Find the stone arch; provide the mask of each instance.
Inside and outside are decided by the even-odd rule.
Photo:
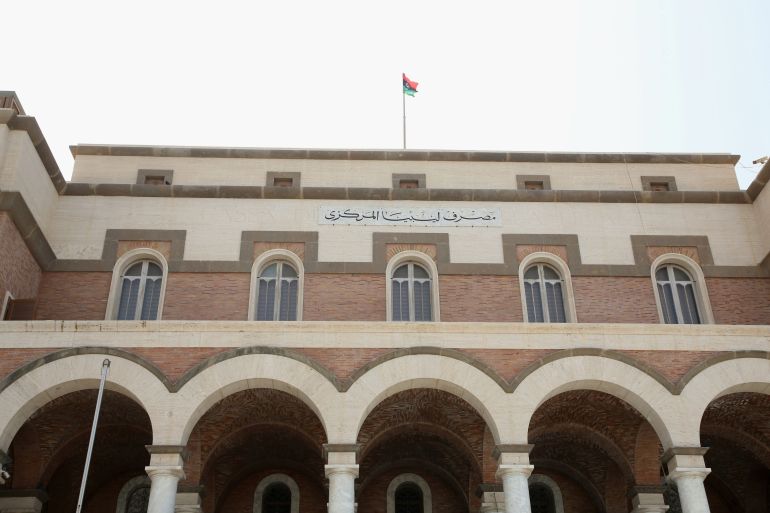
[[[149,477],[145,475],[146,476],[138,476],[131,479],[122,487],[119,493],[117,502],[116,513],[126,513],[126,509],[128,505],[128,501],[132,493],[141,488],[150,488],[151,482]]]
[[[378,404],[388,397],[402,391],[415,388],[430,388],[442,390],[457,396],[468,402],[480,415],[487,424],[496,443],[508,443],[507,435],[510,431],[511,416],[506,414],[508,410],[507,394],[497,383],[486,374],[470,364],[445,356],[424,354],[426,355],[407,355],[389,360],[369,370],[358,378],[351,386],[346,394],[346,408],[338,413],[345,419],[341,423],[346,432],[342,433],[344,443],[355,443],[360,429],[368,415]]]
[[[245,354],[214,363],[198,373],[183,385],[177,394],[177,408],[175,412],[179,419],[176,423],[168,423],[168,430],[163,433],[163,443],[174,445],[185,445],[190,434],[196,423],[214,404],[233,393],[252,388],[266,388],[280,390],[300,399],[317,415],[326,432],[327,438],[331,438],[330,429],[335,427],[333,420],[341,406],[340,394],[327,378],[311,366],[292,358],[271,354]]]
[[[411,473],[405,473],[397,476],[389,483],[387,490],[387,513],[395,513],[395,498],[396,492],[399,486],[405,483],[411,483],[417,486],[420,490],[422,494],[423,504],[423,513],[432,513],[432,497],[430,488],[427,482],[419,475]]]
[[[652,425],[665,448],[671,447],[674,442],[671,432],[677,412],[670,393],[664,386],[647,374],[632,366],[613,359],[596,356],[573,356],[553,361],[536,369],[521,381],[513,393],[508,405],[509,411],[519,412],[513,425],[510,437],[520,443],[526,443],[530,422],[537,408],[550,398],[567,391],[583,389],[600,391],[614,396],[630,404]]]
[[[743,392],[751,392],[770,395],[770,360],[755,358],[739,358],[716,363],[702,370],[689,381],[678,398],[681,410],[679,430],[682,434],[681,446],[700,447],[700,433],[701,423],[706,410],[710,403],[723,396],[734,393]]]
[[[555,513],[564,513],[564,503],[561,490],[557,483],[550,477],[544,474],[533,473],[529,478],[528,481],[530,485],[539,484],[549,488],[554,498],[554,507]]]
[[[110,371],[105,388],[121,393],[138,403],[148,414],[153,431],[153,440],[156,435],[156,431],[165,421],[165,412],[172,410],[171,405],[172,398],[166,387],[156,375],[143,366],[126,358],[105,353],[96,352],[89,354],[79,354],[54,360],[35,367],[17,378],[0,392],[0,444],[0,451],[7,451],[15,435],[24,422],[38,409],[52,400],[69,393],[98,387],[103,360],[108,357],[111,361]]]
[[[289,488],[291,495],[291,513],[299,513],[300,493],[299,487],[294,479],[285,474],[277,473],[268,476],[261,480],[255,491],[253,506],[253,513],[262,513],[263,499],[264,493],[270,485],[277,483],[281,483],[285,485]]]

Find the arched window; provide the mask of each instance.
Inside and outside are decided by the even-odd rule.
[[[149,478],[146,475],[133,478],[126,483],[122,488],[119,493],[117,502],[116,513],[147,513],[151,483]]]
[[[683,269],[675,265],[663,265],[656,272],[656,283],[658,290],[664,322],[670,324],[701,324],[695,292],[695,284],[689,274]]]
[[[295,321],[302,320],[302,295],[304,272],[301,260],[297,255],[287,250],[278,249],[265,252],[256,259],[252,268],[251,292],[249,303],[249,319],[264,321]]]
[[[430,489],[426,481],[421,477],[415,474],[407,473],[396,476],[390,483],[386,492],[386,513],[432,513],[432,498]]]
[[[117,316],[117,320],[156,320],[158,316],[158,309],[163,279],[163,271],[158,264],[150,260],[143,260],[131,265],[121,276],[121,290]]]
[[[299,277],[297,271],[287,262],[279,261],[270,264],[261,271],[257,283],[257,304],[254,320],[281,321],[292,321],[297,320],[297,308],[299,285]]]
[[[713,323],[713,317],[706,289],[703,273],[699,265],[687,256],[678,254],[665,254],[655,259],[651,268],[654,285],[655,296],[661,321],[667,324],[696,324]]]
[[[262,503],[262,508],[260,513],[291,513],[291,505],[292,501],[291,492],[289,488],[286,484],[277,482],[272,484],[265,490]]]
[[[529,322],[566,322],[566,314],[564,306],[563,281],[557,272],[551,267],[545,264],[537,264],[528,268],[524,274],[524,280],[527,312]]]
[[[565,262],[553,254],[544,252],[531,253],[519,263],[521,271],[519,275],[523,307],[526,321],[536,323],[555,323],[576,322],[576,313],[572,293],[569,269]]]
[[[163,256],[157,251],[147,248],[131,250],[119,258],[114,267],[109,299],[107,308],[106,319],[127,320],[157,320],[161,318],[168,266]]]
[[[419,487],[415,484],[411,482],[402,483],[396,490],[395,495],[395,513],[423,513],[423,506],[422,493]]]
[[[299,513],[299,499],[300,501],[299,489],[296,482],[289,476],[285,474],[273,474],[262,479],[256,489],[254,497],[253,513]]]
[[[551,478],[542,474],[532,474],[529,479],[529,488],[531,508],[531,513],[564,513],[564,504],[561,491],[557,483]]]
[[[543,484],[531,484],[529,488],[531,508],[531,513],[556,513],[555,506],[554,496],[550,488]]]
[[[400,266],[394,271],[391,279],[392,309],[392,321],[432,321],[431,278],[427,270],[417,263],[409,262]]]

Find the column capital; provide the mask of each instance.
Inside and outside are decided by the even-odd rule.
[[[710,468],[700,467],[676,467],[669,472],[668,477],[676,482],[680,479],[697,479],[702,482],[710,474],[711,470]]]
[[[496,477],[501,478],[508,476],[515,476],[519,475],[525,478],[529,477],[534,469],[534,465],[512,464],[500,464],[496,473]]]
[[[359,464],[331,464],[329,465],[325,465],[325,475],[328,479],[332,475],[341,474],[345,474],[350,475],[354,478],[357,478],[359,475]]]
[[[145,470],[148,476],[153,480],[157,477],[173,477],[177,479],[183,479],[185,476],[182,466],[146,466]]]

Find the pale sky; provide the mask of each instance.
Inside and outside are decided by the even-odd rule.
[[[402,143],[402,71],[419,83],[419,94],[407,100],[407,146],[411,149],[620,152],[717,152],[743,155],[736,170],[741,186],[747,186],[761,167],[750,162],[770,152],[770,0],[674,0],[386,1],[156,1],[10,0],[2,5],[3,58],[0,67],[0,90],[16,90],[27,113],[37,118],[66,178],[73,164],[68,145],[82,143],[247,147],[400,148]]]

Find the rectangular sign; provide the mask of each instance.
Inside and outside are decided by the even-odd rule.
[[[454,226],[501,226],[501,213],[499,208],[425,208],[367,207],[321,206],[319,210],[319,224],[326,225],[374,225],[439,226],[443,227]]]

